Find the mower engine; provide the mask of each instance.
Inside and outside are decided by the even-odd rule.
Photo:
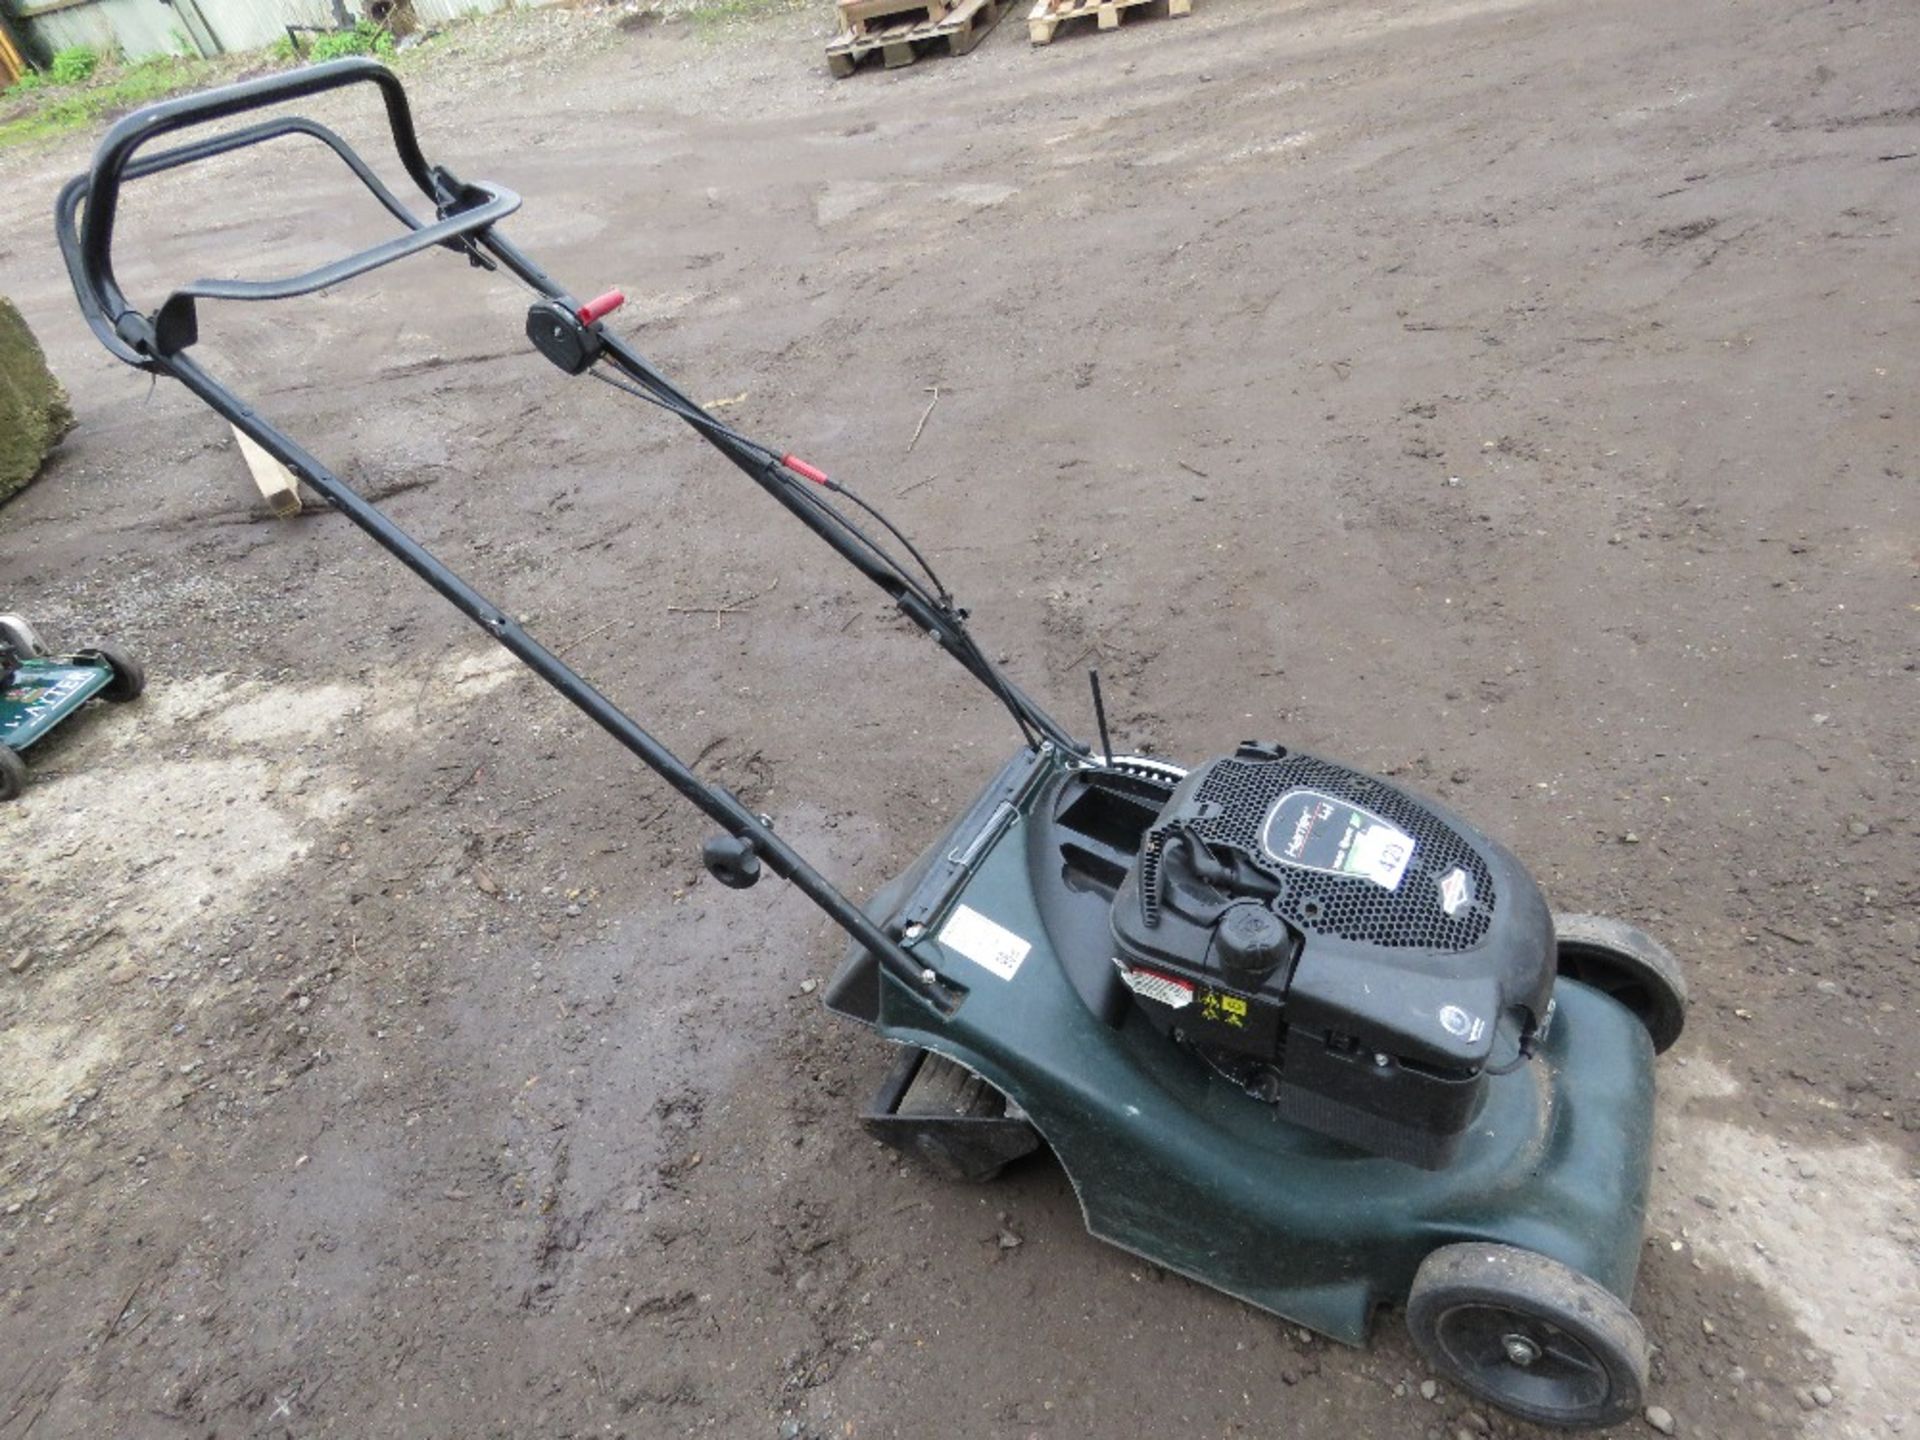
[[[1148,1019],[1287,1119],[1364,1150],[1433,1170],[1448,1164],[1485,1097],[1489,1076],[1524,1060],[1547,1021],[1555,967],[1554,925],[1540,889],[1508,851],[1437,806],[1366,774],[1276,745],[1248,744],[1187,774],[1150,827],[1110,911],[1121,979]]]

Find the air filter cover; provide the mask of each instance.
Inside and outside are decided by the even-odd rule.
[[[1510,853],[1430,800],[1335,762],[1272,745],[1250,743],[1189,773],[1158,816],[1112,906],[1112,924],[1121,978],[1149,1019],[1206,1054],[1222,1072],[1298,1121],[1367,1149],[1426,1165],[1443,1164],[1480,1103],[1487,1066],[1516,1057],[1522,1043],[1546,1018],[1554,967],[1551,917],[1536,885]]]

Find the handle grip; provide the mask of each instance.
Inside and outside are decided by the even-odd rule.
[[[427,197],[440,201],[435,180],[420,149],[405,93],[397,77],[383,65],[365,57],[349,57],[315,66],[241,82],[145,107],[115,123],[101,143],[89,170],[87,207],[81,230],[81,255],[91,277],[107,282],[100,288],[112,292],[111,244],[122,175],[135,151],[166,133],[358,83],[371,83],[381,88],[393,137],[403,167]]]
[[[114,278],[112,244],[122,182],[291,133],[304,133],[327,142],[413,234],[286,282],[200,282],[172,298],[201,294],[217,298],[258,299],[301,293],[436,244],[456,243],[517,207],[518,197],[495,187],[465,186],[428,163],[420,147],[405,92],[394,73],[369,57],[351,57],[184,96],[143,108],[116,123],[100,143],[88,172],[67,183],[56,206],[56,229],[83,312],[107,348],[123,361],[145,367],[153,357],[146,322],[130,327],[123,323],[134,310]],[[307,120],[289,117],[206,138],[136,160],[136,153],[163,135],[363,82],[380,89],[393,141],[402,167],[443,218],[425,227],[391,196],[345,141]]]
[[[579,307],[576,313],[578,320],[584,325],[594,324],[621,307],[625,302],[625,295],[616,288],[598,296]]]

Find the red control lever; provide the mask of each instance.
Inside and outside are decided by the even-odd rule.
[[[625,298],[622,292],[616,289],[607,292],[585,303],[577,312],[577,317],[582,324],[593,324],[622,306]]]
[[[781,458],[781,464],[790,471],[814,483],[825,486],[831,483],[827,474],[823,471],[792,454],[787,454]]]

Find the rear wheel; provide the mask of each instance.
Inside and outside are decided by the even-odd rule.
[[[91,650],[112,669],[113,678],[100,693],[101,697],[109,702],[122,703],[136,699],[145,690],[146,678],[144,668],[139,662],[116,647],[96,644]]]
[[[1518,1416],[1541,1424],[1589,1428],[1614,1423],[1639,1412],[1645,1400],[1648,1356],[1644,1331],[1624,1303],[1594,1280],[1544,1255],[1504,1245],[1466,1242],[1437,1249],[1420,1266],[1407,1303],[1407,1323],[1415,1343],[1430,1362],[1460,1387]]]
[[[17,751],[8,746],[0,745],[0,802],[15,799],[24,791],[27,783],[27,773],[24,761]]]
[[[1593,915],[1554,914],[1558,974],[1601,990],[1633,1013],[1648,1030],[1656,1054],[1665,1052],[1682,1034],[1688,1006],[1687,985],[1678,960],[1659,942],[1635,927],[1615,919]]]

